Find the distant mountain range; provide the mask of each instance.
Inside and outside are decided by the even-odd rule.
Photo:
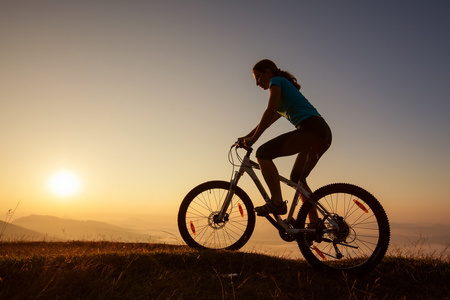
[[[9,224],[2,221],[0,221],[0,234],[4,233],[3,234],[1,239],[0,237],[0,241],[18,240],[31,241],[41,241],[45,239],[46,235],[37,231],[32,230],[19,226],[13,224]]]
[[[23,217],[15,220],[10,224],[8,224],[1,240],[40,241],[63,241],[74,240],[97,241],[134,242],[157,242],[152,240],[152,236],[140,232],[136,230],[124,228],[106,223],[94,221],[81,221],[61,218],[50,216],[32,215],[27,217]],[[0,221],[0,229],[7,224],[4,222]]]
[[[16,219],[10,224],[0,221],[0,227],[1,241],[68,241],[73,240],[96,241],[131,242],[163,243],[178,244],[182,243],[176,224],[154,227],[143,220],[133,219],[122,222],[123,226],[118,226],[107,223],[95,221],[81,221],[61,218],[50,216],[33,215]],[[450,224],[431,224],[419,223],[413,224],[391,223],[391,246],[403,249],[411,248],[416,251],[418,246],[426,251],[450,251]],[[287,245],[281,241],[276,231],[270,225],[263,228],[256,228],[254,233],[246,249],[258,249],[262,247],[286,249]]]

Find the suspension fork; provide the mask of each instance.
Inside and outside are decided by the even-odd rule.
[[[232,199],[235,193],[235,190],[240,179],[244,173],[244,170],[242,165],[239,170],[240,171],[236,171],[234,175],[232,180],[230,182],[230,186],[220,211],[215,220],[218,223],[222,223],[226,215]]]

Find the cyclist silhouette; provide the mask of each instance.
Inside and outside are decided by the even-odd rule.
[[[299,91],[300,86],[294,76],[287,72],[280,70],[272,61],[264,60],[255,65],[253,72],[257,85],[266,90],[270,89],[269,103],[258,125],[247,135],[241,138],[230,147],[228,158],[233,167],[233,175],[229,181],[218,180],[208,181],[194,187],[184,198],[179,208],[177,220],[179,231],[184,241],[191,247],[201,249],[218,249],[237,250],[244,246],[252,235],[256,221],[255,211],[259,216],[264,216],[277,230],[282,240],[289,242],[296,240],[303,257],[314,267],[320,270],[353,272],[358,275],[376,267],[385,255],[389,245],[390,235],[389,221],[383,207],[373,195],[361,187],[347,183],[334,183],[323,186],[312,193],[305,180],[320,158],[330,146],[332,137],[330,128],[317,111]],[[249,146],[258,140],[262,133],[281,116],[286,117],[297,129],[283,134],[265,143],[257,149],[256,154],[259,165],[250,159],[254,149]],[[247,173],[267,204],[254,208],[253,202],[246,192],[238,185],[240,178]],[[298,154],[291,173],[291,180],[279,175],[273,162],[273,158]],[[287,213],[287,206],[282,197],[280,182],[296,190],[286,219],[279,216]],[[261,171],[270,189],[271,198],[256,174],[257,169]],[[295,219],[294,215],[300,198],[303,202]],[[245,149],[245,157],[239,154],[238,149]]]
[[[255,208],[257,215],[262,216],[272,213],[280,215],[287,213],[287,207],[282,197],[278,170],[273,162],[274,158],[298,154],[289,179],[295,182],[302,182],[306,191],[312,193],[306,182],[307,177],[315,166],[320,158],[331,145],[332,133],[327,123],[300,91],[301,86],[293,75],[286,71],[279,69],[272,60],[264,59],[257,63],[252,70],[257,86],[270,91],[268,105],[257,126],[247,135],[238,139],[250,146],[256,142],[266,129],[282,116],[289,120],[294,126],[296,130],[281,135],[261,145],[255,153],[262,173],[271,193],[271,200],[264,205]],[[319,221],[316,210],[312,209],[309,214],[310,223],[314,225]]]

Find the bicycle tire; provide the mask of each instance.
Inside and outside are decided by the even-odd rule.
[[[390,228],[387,216],[382,206],[374,196],[362,188],[354,185],[342,183],[335,183],[320,188],[311,195],[311,199],[322,204],[342,226],[340,232],[332,233],[316,233],[315,235],[301,234],[297,237],[297,243],[305,259],[315,268],[326,271],[336,271],[362,274],[371,270],[377,266],[384,256],[388,248],[390,237]],[[296,225],[300,228],[305,228],[307,215],[313,205],[306,201],[299,211]],[[319,231],[327,228],[331,228],[331,224],[324,218],[319,226]],[[335,246],[343,256],[340,256]]]
[[[230,186],[230,182],[220,181],[210,181],[199,185],[193,189],[186,195],[181,204],[179,209],[177,222],[180,234],[188,246],[198,249],[214,249],[237,250],[244,246],[252,234],[255,226],[255,216],[253,204],[248,196],[241,188],[237,187],[231,203],[228,209],[226,219],[221,223],[214,222],[214,218],[218,213],[227,195]]]

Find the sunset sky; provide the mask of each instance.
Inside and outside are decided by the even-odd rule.
[[[258,123],[267,103],[269,93],[256,86],[250,70],[262,58],[272,59],[282,68],[294,74],[302,85],[302,91],[328,122],[333,132],[333,144],[310,176],[310,186],[314,189],[332,182],[351,182],[372,192],[384,206],[391,222],[416,222],[449,223],[450,201],[450,34],[450,1],[389,1],[133,1],[19,1],[7,0],[0,3],[0,213],[12,208],[20,201],[15,217],[37,214],[71,218],[105,220],[146,216],[167,216],[174,224],[179,204],[187,192],[198,184],[208,180],[230,178],[232,170],[227,158],[229,148],[236,138],[246,134]],[[76,177],[71,193],[59,195],[52,186],[52,177],[60,172]],[[294,129],[287,120],[281,119],[258,140],[257,146],[281,133]],[[281,173],[288,177],[294,157],[275,160]],[[246,176],[241,182],[257,205],[263,203]]]

